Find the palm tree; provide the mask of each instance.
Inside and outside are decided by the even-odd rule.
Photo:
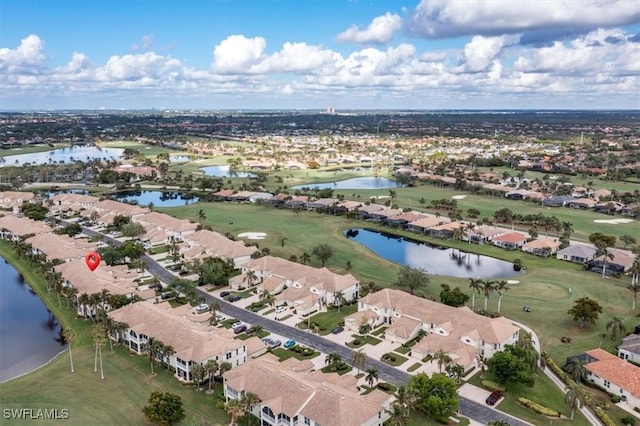
[[[259,299],[263,302],[268,305],[273,306],[275,302],[275,296],[271,294],[268,290],[263,290],[260,295]]]
[[[203,209],[200,209],[196,214],[199,225],[200,223],[201,225],[206,218],[206,214]]]
[[[637,294],[640,289],[640,284],[639,280],[640,274],[640,260],[636,259],[630,268],[629,272],[632,276],[631,284],[628,287],[633,293],[632,310],[636,310]]]
[[[217,361],[213,359],[209,359],[204,366],[205,371],[208,376],[209,382],[209,386],[208,393],[212,393],[212,384],[214,380],[214,376],[218,370],[219,367]]]
[[[149,337],[149,339],[141,345],[141,349],[144,354],[146,354],[150,361],[151,369],[151,374],[154,375],[154,368],[155,358],[156,358],[160,348],[159,341],[152,337]]]
[[[612,320],[608,321],[606,325],[606,329],[609,333],[611,340],[616,340],[619,333],[623,335],[626,331],[626,328],[623,322],[623,319],[614,316]]]
[[[245,411],[250,414],[252,413],[254,407],[260,404],[261,401],[257,395],[251,392],[245,392],[244,396],[242,398],[245,407]],[[249,418],[249,422],[247,423],[251,424],[251,416]]]
[[[197,387],[197,391],[201,391],[200,386],[201,382],[204,378],[205,374],[205,367],[204,367],[200,364],[197,363],[190,367],[190,374],[193,382],[196,386]]]
[[[325,361],[325,365],[329,365],[332,370],[337,370],[337,366],[341,363],[342,363],[342,358],[340,354],[336,353],[331,353],[326,356]]]
[[[501,280],[497,282],[496,281],[495,290],[499,295],[498,306],[498,313],[500,313],[501,307],[501,302],[505,292],[506,292],[510,289],[508,286],[508,282],[505,280]]]
[[[442,372],[443,366],[446,367],[451,364],[453,360],[452,359],[444,350],[440,349],[433,355],[433,359],[437,361],[438,366],[440,374]]]
[[[245,277],[243,281],[247,283],[247,287],[252,287],[254,283],[258,280],[258,276],[256,274],[254,270],[248,270],[245,275]]]
[[[219,365],[219,376],[221,377],[228,371],[232,369],[232,364],[229,362],[225,362],[227,361],[223,362]]]
[[[343,291],[338,291],[334,293],[334,305],[338,305],[338,312],[340,312],[341,308],[341,306],[347,302],[345,297]]]
[[[391,409],[385,411],[389,414],[388,425],[391,426],[403,426],[408,424],[410,418],[407,409],[400,404],[395,402],[391,405]]]
[[[220,309],[220,305],[217,301],[213,301],[209,303],[208,308],[209,306],[210,316],[208,321],[210,325],[217,325],[218,321],[217,316],[217,314]]]
[[[416,396],[412,389],[404,385],[399,385],[395,393],[396,400],[394,404],[396,404],[404,408],[407,416],[409,415],[409,409],[413,407],[416,400]]]
[[[255,325],[251,327],[252,329],[252,334],[257,335],[255,336],[260,336],[264,331],[263,327],[259,325]]]
[[[579,384],[575,383],[569,386],[565,395],[565,401],[571,409],[571,420],[575,419],[574,418],[575,410],[580,408],[588,402],[589,396]]]
[[[486,313],[487,309],[488,299],[491,292],[495,290],[495,282],[493,281],[484,281],[482,282],[482,286],[481,288],[484,294],[485,299],[484,302],[484,310]]]
[[[369,387],[373,387],[373,385],[374,381],[378,381],[379,378],[379,374],[377,369],[373,368],[370,368],[366,370],[366,372],[365,381],[368,383]]]
[[[164,345],[162,349],[162,352],[161,357],[164,361],[166,358],[167,369],[169,372],[170,368],[170,357],[174,354],[176,353],[174,348],[170,345]]]
[[[97,372],[98,362],[99,359],[101,378],[104,381],[104,376],[102,358],[102,347],[104,346],[106,335],[104,328],[101,324],[95,323],[92,329],[92,333],[95,345],[96,350],[95,354],[94,367],[94,372]]]
[[[230,425],[236,425],[237,418],[242,417],[245,413],[245,405],[242,400],[236,399],[230,399],[226,404],[226,409],[227,413],[232,417]]]
[[[63,335],[65,339],[69,346],[70,363],[71,367],[71,372],[74,373],[74,368],[72,356],[72,342],[76,335],[75,331],[71,328],[65,328],[63,331]]]
[[[351,361],[352,361],[352,365],[356,367],[358,371],[357,375],[358,374],[360,374],[360,370],[365,368],[367,361],[367,356],[364,352],[362,348],[357,351],[352,352]]]
[[[303,252],[299,259],[302,264],[306,264],[311,260],[311,256],[306,252]]]
[[[614,260],[614,255],[607,249],[609,248],[605,242],[598,239],[595,243],[596,249],[595,258],[603,257],[603,263],[602,278],[604,278],[606,273],[607,260]]]
[[[470,282],[469,286],[472,290],[472,310],[475,311],[475,292],[476,292],[480,293],[483,284],[483,280],[479,279],[477,279],[469,278]]]
[[[586,362],[577,358],[578,357],[573,357],[567,362],[563,368],[565,372],[567,372],[576,383],[579,383],[587,378],[587,370],[585,366]]]
[[[78,301],[78,306],[82,308],[82,312],[85,319],[87,318],[88,314],[88,310],[90,303],[90,298],[88,294],[87,293],[83,293],[79,296]]]

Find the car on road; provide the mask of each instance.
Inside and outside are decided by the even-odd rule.
[[[491,406],[495,405],[497,401],[499,401],[502,396],[502,393],[499,391],[493,391],[487,398],[485,403]]]
[[[335,326],[331,331],[332,334],[337,334],[341,333],[344,329],[342,326]]]
[[[227,301],[232,303],[242,299],[242,297],[237,295],[232,295],[227,298]]]
[[[292,339],[288,339],[284,344],[283,347],[289,349],[287,348],[291,348],[296,345],[296,341]]]
[[[224,291],[220,292],[220,297],[222,298],[226,297],[230,295],[230,292],[228,291]]]
[[[247,330],[247,326],[244,324],[241,325],[241,326],[234,328],[234,334],[239,334],[245,332]]]

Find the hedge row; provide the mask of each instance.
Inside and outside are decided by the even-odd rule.
[[[517,397],[517,401],[523,405],[535,411],[540,414],[550,417],[560,417],[561,414],[559,412],[534,402],[523,397]]]
[[[560,380],[570,387],[576,383],[562,368],[558,366],[556,362],[552,359],[545,353],[543,353],[543,357],[545,358],[546,364],[556,375]]]
[[[595,408],[595,413],[605,426],[617,426],[604,410],[599,407]]]
[[[499,391],[503,392],[505,391],[505,387],[495,382],[487,380],[483,380],[482,383],[483,386],[492,391]]]

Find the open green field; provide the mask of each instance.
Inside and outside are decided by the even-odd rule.
[[[615,316],[623,318],[628,331],[637,323],[633,316],[640,310],[631,311],[631,292],[626,288],[630,281],[629,277],[603,279],[599,274],[585,271],[581,265],[560,261],[553,258],[545,259],[517,251],[509,251],[487,245],[480,246],[463,242],[437,240],[438,243],[511,261],[519,257],[527,269],[526,274],[516,277],[519,283],[511,285],[503,297],[501,314],[534,328],[540,338],[543,349],[560,363],[568,356],[601,345],[604,349],[613,350],[617,343],[599,336],[605,329],[605,323]],[[380,258],[364,247],[343,237],[342,230],[362,226],[375,227],[365,222],[310,212],[295,213],[291,210],[248,204],[214,203],[199,203],[194,205],[157,209],[178,217],[194,219],[201,208],[206,214],[205,222],[218,232],[236,235],[242,232],[267,232],[265,240],[246,240],[259,244],[260,248],[268,247],[273,255],[287,258],[293,254],[298,256],[304,252],[310,253],[315,246],[324,242],[334,247],[336,254],[328,260],[326,266],[338,273],[346,273],[345,262],[350,261],[352,266],[351,273],[364,282],[374,281],[382,286],[392,286],[397,278],[398,265]],[[573,301],[584,296],[597,300],[605,310],[595,326],[586,325],[583,329],[566,314]],[[432,275],[428,286],[421,292],[424,296],[438,299],[441,283],[457,286],[471,296],[468,279]],[[491,312],[497,310],[497,294],[490,294],[488,307]],[[476,293],[476,307],[482,306],[485,297]],[[562,336],[573,337],[572,343],[564,344],[559,341]],[[523,305],[531,306],[531,312],[522,312]],[[399,234],[418,238],[414,233],[402,232]],[[311,265],[320,266],[318,259],[312,258]],[[282,247],[281,236],[286,238]]]
[[[28,145],[23,147],[17,148],[0,149],[0,157],[4,157],[14,155],[26,154],[42,152],[50,151],[55,149],[67,147],[70,145],[68,144],[57,143],[52,147],[47,144]]]

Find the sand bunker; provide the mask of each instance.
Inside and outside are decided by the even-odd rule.
[[[599,220],[594,220],[595,223],[606,224],[625,224],[630,223],[635,221],[632,219],[627,219],[619,218],[619,219]]]
[[[519,284],[519,281],[517,280],[507,280],[507,284]]]
[[[245,238],[253,240],[259,240],[264,239],[267,235],[266,233],[262,232],[246,232],[244,233],[238,234],[239,239],[240,238]]]
[[[465,195],[456,195],[452,196],[452,199],[463,199],[467,196]]]

